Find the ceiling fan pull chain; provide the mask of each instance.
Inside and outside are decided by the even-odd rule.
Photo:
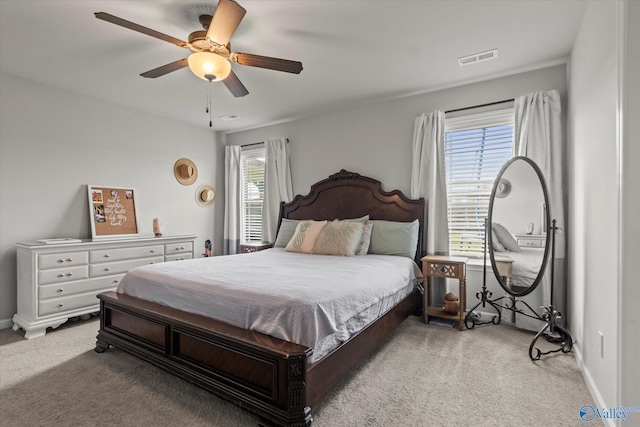
[[[212,102],[211,87],[212,83],[210,80],[208,90],[208,97],[207,95],[208,101],[207,111],[209,114],[209,126],[211,129],[212,125]]]

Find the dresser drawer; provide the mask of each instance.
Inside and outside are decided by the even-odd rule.
[[[193,257],[192,253],[184,253],[180,254],[177,254],[169,256],[165,256],[165,261],[169,262],[170,261],[177,261],[189,259],[192,259]]]
[[[519,246],[523,247],[527,247],[542,248],[543,246],[543,241],[538,239],[518,239],[517,242]]]
[[[122,278],[124,274],[118,275],[85,280],[81,282],[70,282],[59,284],[52,284],[41,286],[39,288],[39,299],[58,298],[85,292],[111,289],[115,289]]]
[[[164,247],[165,255],[169,255],[181,253],[186,252],[193,252],[193,246],[192,242],[181,242],[173,244],[166,244]]]
[[[44,254],[38,255],[38,269],[44,269],[57,268],[69,266],[83,265],[88,263],[88,252],[74,252],[50,254]]]
[[[38,312],[40,316],[62,312],[81,308],[85,309],[90,308],[95,305],[96,312],[99,310],[99,301],[97,298],[97,292],[92,293],[88,293],[73,295],[66,297],[50,299],[39,302],[39,307]]]
[[[38,271],[38,282],[40,285],[52,283],[58,283],[88,278],[88,265],[82,265],[80,266],[72,266],[64,268],[52,269]]]
[[[92,263],[108,262],[159,255],[164,255],[164,245],[154,245],[152,246],[145,246],[126,248],[99,250],[94,250],[90,251],[90,262]]]
[[[153,257],[123,261],[112,262],[90,265],[90,273],[91,277],[97,277],[124,273],[134,268],[145,265],[164,262],[164,256],[157,256]]]

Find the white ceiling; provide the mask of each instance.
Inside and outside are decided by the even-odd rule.
[[[232,50],[301,61],[305,69],[298,75],[234,64],[233,69],[249,91],[246,97],[234,98],[222,84],[213,83],[213,130],[234,131],[288,120],[342,108],[371,100],[403,96],[519,72],[565,62],[569,54],[584,12],[586,0],[414,0],[296,0],[237,0],[248,11],[231,40]],[[214,6],[218,0],[184,1],[170,0],[140,1],[100,0],[0,0],[0,71],[99,99],[207,128],[210,121],[205,111],[208,83],[197,78],[186,68],[155,79],[140,78],[140,73],[188,56],[188,51],[171,44],[95,18],[94,12],[103,11],[183,40],[193,31],[200,29],[196,12]],[[463,67],[458,66],[457,58],[495,48],[499,50],[497,59]],[[217,118],[231,114],[240,115],[235,121],[224,121]]]

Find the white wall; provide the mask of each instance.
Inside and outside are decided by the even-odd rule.
[[[11,327],[10,319],[16,309],[16,254],[13,243],[44,238],[68,237],[90,238],[90,228],[86,184],[135,187],[140,231],[142,235],[152,235],[152,219],[157,216],[164,221],[165,235],[197,234],[196,253],[201,253],[206,239],[222,234],[222,197],[205,209],[195,203],[195,190],[198,185],[208,183],[221,188],[223,173],[217,166],[224,153],[213,132],[197,128],[45,86],[3,73],[0,77],[0,299],[0,327]],[[179,185],[173,174],[173,165],[180,157],[188,157],[197,164],[199,175],[195,184],[188,186]]]
[[[634,2],[627,2],[633,14],[628,15],[629,21],[623,26],[626,2],[606,2],[590,1],[571,55],[569,79],[570,98],[569,131],[570,186],[569,219],[570,232],[569,301],[577,356],[583,365],[583,371],[598,404],[606,408],[611,407],[637,405],[640,398],[638,382],[640,371],[637,364],[638,334],[637,305],[640,299],[637,291],[638,263],[639,172],[638,167],[638,80],[638,5]],[[635,49],[635,55],[626,54],[628,69],[624,69],[622,42],[625,29],[629,31],[627,39]],[[620,110],[622,94],[629,102],[628,109]],[[628,72],[626,84],[620,77],[624,71]],[[619,125],[621,118],[625,123],[625,133]],[[604,344],[601,350],[600,332],[603,336]]]
[[[412,140],[415,116],[438,109],[443,111],[509,99],[535,91],[558,89],[564,101],[567,97],[565,65],[560,65],[544,69],[389,101],[365,104],[357,107],[267,127],[227,134],[227,144],[243,144],[257,142],[276,137],[288,137],[290,141],[291,163],[295,194],[306,194],[312,184],[343,168],[376,178],[382,182],[386,190],[399,189],[409,194],[410,185]]]
[[[621,247],[622,251],[621,266],[620,311],[619,322],[620,332],[619,403],[626,406],[637,405],[640,400],[640,368],[637,357],[640,353],[640,320],[638,314],[638,305],[640,301],[640,287],[637,282],[640,275],[640,216],[640,128],[637,121],[640,116],[640,42],[640,2],[628,0],[625,4],[626,20],[624,37],[623,66],[623,84],[620,91],[623,97],[623,102],[621,158],[622,164],[621,211]],[[634,414],[635,422],[640,424],[640,414]]]

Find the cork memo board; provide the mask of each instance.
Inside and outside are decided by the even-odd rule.
[[[136,236],[138,233],[138,224],[136,212],[135,189],[117,187],[88,185],[89,210],[90,208],[92,238],[110,238]]]

